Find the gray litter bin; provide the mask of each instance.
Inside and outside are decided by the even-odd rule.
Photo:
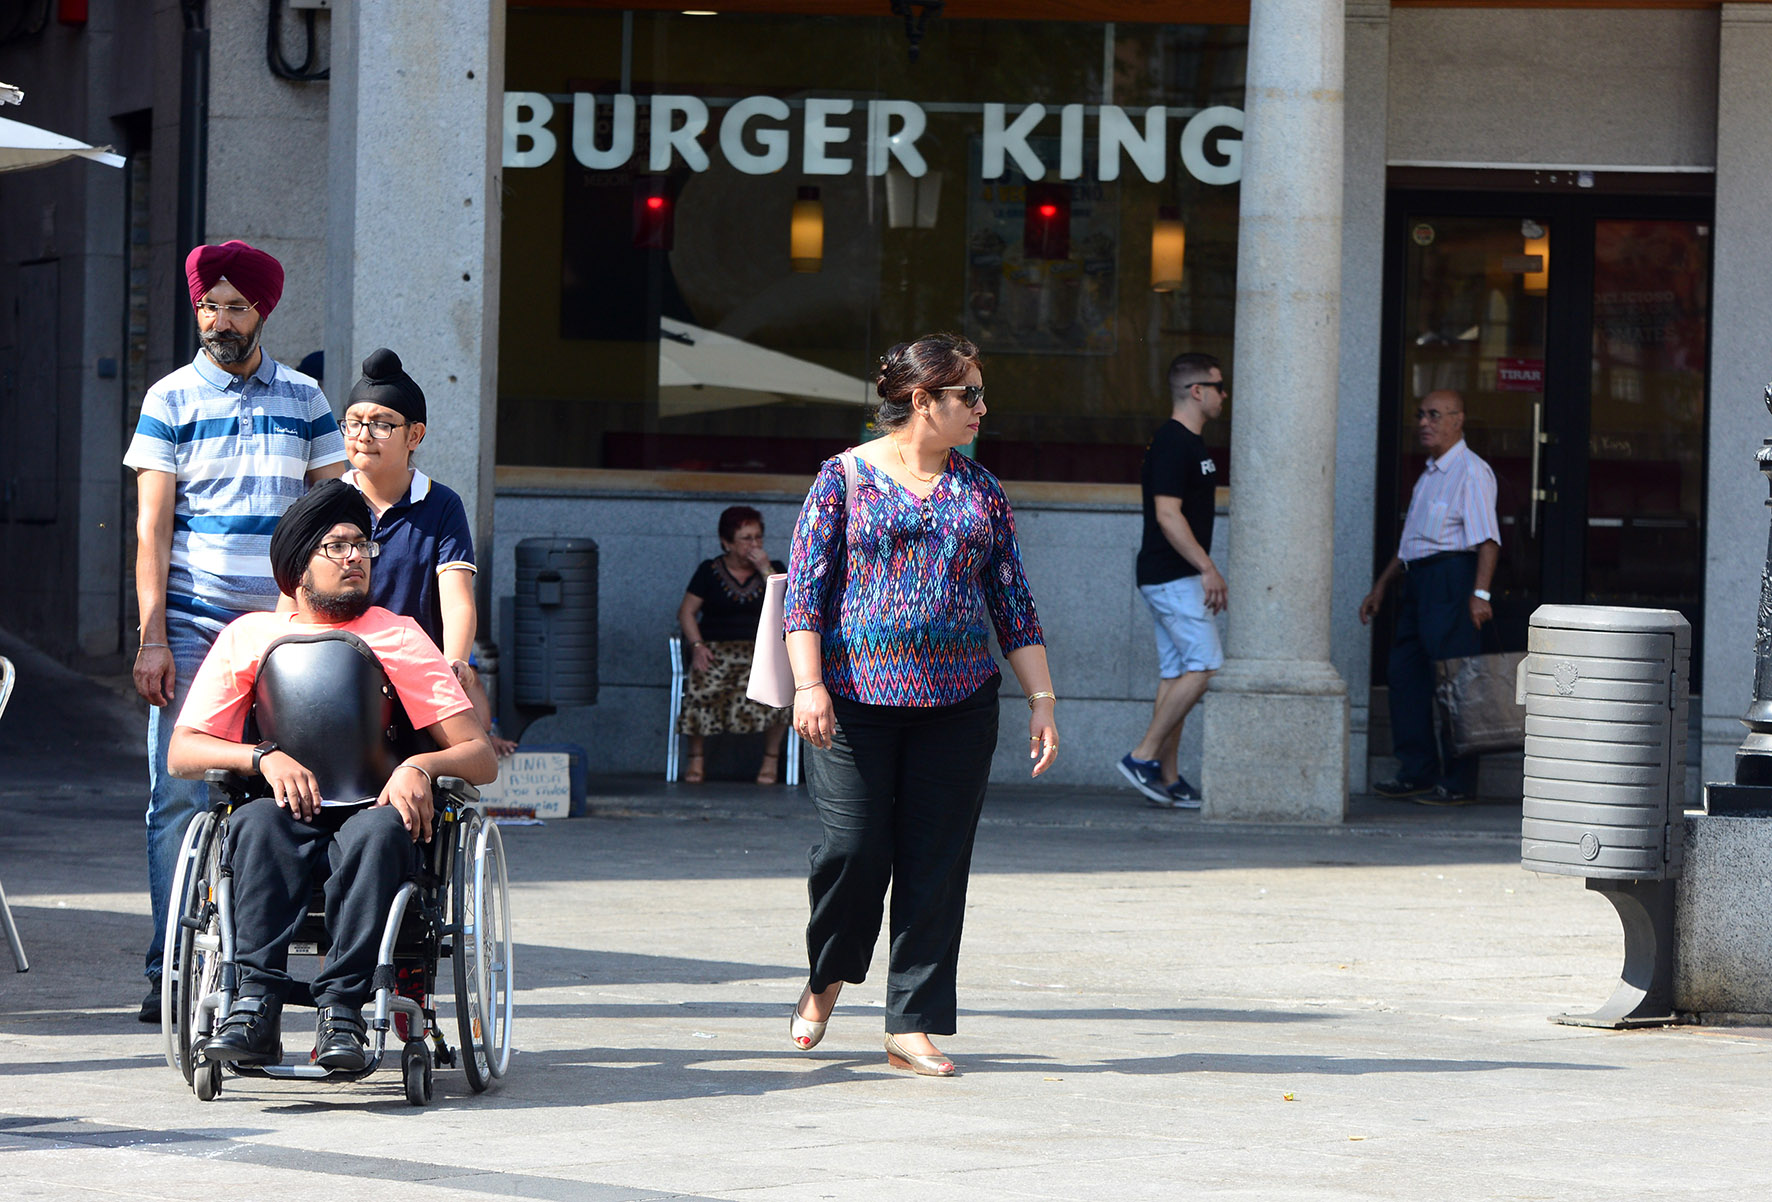
[[[514,616],[513,699],[518,706],[560,708],[595,704],[598,691],[597,640],[598,636],[597,545],[593,540],[576,538],[528,538],[517,545]]]
[[[1592,606],[1546,605],[1531,616],[1527,656],[1521,666],[1519,695],[1526,708],[1522,814],[1522,867],[1533,871],[1585,877],[1588,889],[1608,898],[1619,914],[1626,940],[1618,987],[1606,1004],[1592,1014],[1554,1016],[1559,1023],[1615,1028],[1671,1023],[1675,884],[1683,862],[1690,624],[1676,611]]]
[[[1546,605],[1532,614],[1525,671],[1526,734],[1523,773],[1522,865],[1536,871],[1611,880],[1659,880],[1678,876],[1683,852],[1690,625],[1677,611],[1593,606]]]

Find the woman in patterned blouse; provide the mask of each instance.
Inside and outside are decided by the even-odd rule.
[[[974,441],[986,409],[977,347],[953,335],[932,335],[894,347],[880,363],[876,426],[885,435],[854,450],[855,495],[847,498],[842,457],[824,462],[798,519],[791,548],[784,628],[796,685],[793,722],[808,745],[808,780],[825,832],[810,861],[809,982],[790,1018],[790,1039],[802,1051],[817,1045],[844,982],[863,981],[878,936],[886,888],[893,885],[885,1027],[888,1064],[926,1075],[951,1076],[955,1069],[928,1036],[955,1032],[957,960],[973,842],[997,738],[999,672],[989,650],[987,620],[1030,702],[1028,749],[1035,777],[1051,765],[1058,743],[1046,649],[1018,549],[1010,507],[995,477],[955,449]]]

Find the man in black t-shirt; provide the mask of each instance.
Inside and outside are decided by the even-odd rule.
[[[1191,352],[1176,357],[1167,373],[1173,405],[1171,418],[1155,432],[1145,454],[1142,471],[1144,532],[1136,563],[1137,583],[1155,621],[1160,677],[1152,720],[1141,742],[1119,762],[1119,770],[1154,806],[1199,809],[1200,792],[1179,774],[1176,758],[1183,723],[1223,660],[1214,616],[1227,608],[1226,583],[1209,556],[1216,508],[1217,468],[1200,434],[1208,421],[1219,417],[1230,392],[1216,357]]]

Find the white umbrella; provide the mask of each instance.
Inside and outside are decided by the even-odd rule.
[[[0,118],[0,172],[46,166],[71,157],[81,157],[113,167],[123,167],[126,160],[121,156],[109,152],[107,148],[96,147],[20,122]]]
[[[873,389],[868,382],[777,351],[670,318],[661,318],[659,377],[660,414],[666,416],[775,403],[793,398],[862,406]]]

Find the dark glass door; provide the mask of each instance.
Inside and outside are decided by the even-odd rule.
[[[1414,402],[1435,387],[1457,389],[1466,399],[1466,442],[1495,469],[1503,546],[1493,591],[1503,646],[1524,649],[1529,615],[1542,602],[1678,608],[1700,638],[1711,202],[1695,198],[1395,192],[1391,196],[1376,552],[1380,563],[1394,553],[1412,488],[1426,461],[1415,439]],[[1374,655],[1375,683],[1383,683],[1384,655]]]

